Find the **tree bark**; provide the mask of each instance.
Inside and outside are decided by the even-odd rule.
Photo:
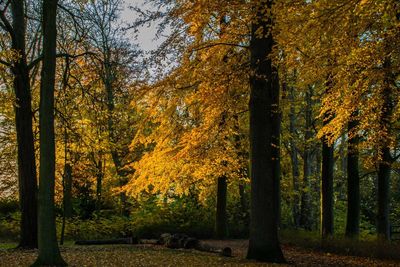
[[[64,194],[63,198],[64,212],[64,216],[67,218],[71,218],[72,216],[73,209],[72,204],[72,167],[70,163],[66,163],[64,167]]]
[[[285,262],[279,243],[278,232],[280,206],[280,143],[279,80],[277,69],[273,64],[270,56],[272,52],[274,41],[271,30],[272,24],[272,17],[266,18],[266,8],[271,9],[273,0],[262,0],[260,1],[253,1],[254,5],[255,19],[252,28],[250,45],[251,65],[252,70],[250,82],[250,101],[249,105],[250,115],[250,140],[251,162],[251,212],[250,237],[247,258],[269,262]]]
[[[346,230],[345,235],[349,238],[353,238],[357,239],[359,235],[360,213],[360,204],[359,163],[359,153],[358,148],[359,138],[357,134],[353,133],[355,131],[358,124],[356,119],[349,122],[348,126],[349,140],[348,138],[347,161],[347,213]]]
[[[379,163],[378,170],[378,205],[377,224],[377,228],[378,238],[381,240],[385,240],[390,241],[390,231],[389,208],[389,202],[390,180],[390,174],[391,170],[390,163],[391,159],[390,150],[387,146],[382,149],[382,162]]]
[[[380,140],[379,149],[378,151],[381,156],[378,167],[378,203],[377,226],[377,232],[379,240],[390,240],[390,220],[389,216],[390,212],[390,198],[389,194],[390,190],[390,185],[391,165],[393,161],[390,151],[390,147],[391,119],[394,107],[392,96],[392,87],[395,83],[393,76],[390,72],[391,66],[391,60],[389,56],[384,61],[383,67],[386,72],[384,84],[384,87],[380,93],[384,101],[380,118],[381,128],[385,132],[382,136],[382,140]]]
[[[56,32],[57,0],[43,0],[42,12],[43,46],[43,62],[41,76],[39,121],[40,135],[40,143],[39,196],[39,229],[38,227],[39,254],[34,266],[65,266],[67,265],[62,258],[58,246],[56,234],[55,212],[54,205],[55,167],[55,147],[54,124],[54,95],[56,62]]]
[[[299,172],[298,152],[294,136],[295,136],[296,124],[295,126],[296,118],[294,103],[294,89],[291,85],[289,88],[290,110],[289,117],[290,147],[290,154],[292,169],[293,198],[293,205],[292,209],[293,221],[295,228],[300,227],[300,200],[299,196],[300,194],[299,190],[300,188],[299,184],[300,170]]]
[[[313,91],[311,86],[306,93],[306,99],[305,122],[304,150],[303,161],[303,177],[301,194],[300,213],[300,226],[307,230],[311,230],[312,226],[311,215],[311,198],[310,193],[311,187],[310,183],[311,169],[311,154],[310,141],[312,137],[312,133],[311,129],[312,125],[312,97]]]
[[[96,209],[98,212],[101,208],[102,202],[102,186],[104,174],[103,167],[103,161],[101,158],[96,165],[97,169],[96,180]]]
[[[227,235],[227,212],[226,208],[227,202],[227,180],[225,176],[223,176],[218,178],[217,191],[217,199],[216,220],[216,237],[219,239],[225,239]]]
[[[322,171],[321,182],[322,180],[321,189],[321,233],[323,239],[327,238],[333,235],[334,228],[333,221],[334,217],[333,210],[333,181],[334,159],[334,149],[333,145],[328,144],[327,140],[323,137],[322,152]],[[323,123],[327,123],[326,121]]]
[[[19,196],[21,213],[20,236],[19,247],[24,248],[37,248],[38,244],[37,237],[37,180],[33,130],[32,127],[32,115],[31,92],[29,76],[29,70],[27,64],[25,43],[26,35],[25,13],[23,1],[12,0],[11,5],[14,35],[12,39],[12,48],[19,53],[19,57],[12,67],[12,72],[14,76],[13,84],[16,98],[15,113],[15,117],[18,151],[18,166]]]

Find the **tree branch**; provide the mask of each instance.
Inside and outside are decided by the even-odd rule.
[[[197,51],[213,47],[222,45],[224,46],[228,46],[244,48],[248,49],[250,47],[246,45],[235,44],[233,43],[217,42],[215,43],[213,43],[196,48],[193,48],[192,51]]]
[[[89,52],[80,53],[82,54],[73,55],[66,53],[60,53],[56,55],[56,58],[58,58],[62,57],[75,59],[76,58],[87,55],[97,55],[93,52],[87,51]],[[36,66],[39,62],[43,60],[43,55],[40,55],[39,57],[35,59],[28,65],[28,69],[30,70]]]
[[[0,64],[4,65],[8,67],[12,67],[12,64],[8,62],[4,61],[0,59]]]
[[[2,23],[0,25],[3,29],[9,33],[13,41],[14,39],[15,41],[15,36],[13,28],[11,24],[8,20],[5,15],[5,13],[11,1],[9,0],[6,4],[3,10],[0,11],[0,19]]]

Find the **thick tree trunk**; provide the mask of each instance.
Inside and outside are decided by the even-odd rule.
[[[253,1],[256,18],[252,26],[252,31],[250,47],[252,74],[250,84],[251,91],[249,108],[250,112],[251,180],[251,212],[250,237],[247,258],[261,261],[274,262],[285,262],[279,243],[278,232],[280,202],[280,123],[279,100],[279,79],[276,67],[272,63],[270,56],[272,52],[274,41],[271,31],[272,23],[272,17],[266,19],[266,7],[271,11],[272,0],[262,0],[260,1]]]
[[[312,123],[312,97],[313,91],[311,86],[306,93],[306,99],[305,122],[304,152],[303,159],[303,178],[301,195],[300,214],[300,226],[307,230],[311,230],[312,226],[311,215],[311,198],[310,193],[311,187],[310,183],[311,169],[311,154],[310,141],[312,137],[312,129],[311,131]]]
[[[56,62],[56,28],[57,0],[43,0],[43,4],[42,8],[43,16],[42,26],[43,32],[43,62],[41,76],[40,101],[40,113],[39,117],[40,139],[39,200],[39,239],[39,254],[34,266],[67,266],[61,256],[58,246],[56,235],[54,200],[55,172],[55,147],[54,124],[54,95]]]
[[[382,136],[382,140],[380,140],[379,149],[381,156],[378,168],[378,203],[377,226],[377,232],[379,240],[390,240],[390,220],[389,216],[390,212],[390,198],[389,194],[390,190],[390,185],[391,165],[393,161],[390,151],[391,118],[393,113],[394,107],[392,96],[393,91],[392,89],[395,84],[395,80],[391,72],[391,60],[389,56],[385,60],[383,66],[386,72],[384,84],[384,87],[380,93],[383,99],[382,112],[380,118],[380,122],[382,126],[382,130],[385,132]]]
[[[226,208],[227,202],[227,180],[225,176],[223,176],[218,178],[217,191],[217,199],[216,220],[216,237],[219,239],[225,239],[227,235],[227,212]]]
[[[18,147],[18,169],[19,191],[19,196],[21,212],[21,226],[19,247],[24,248],[37,248],[37,185],[36,168],[32,122],[31,91],[29,77],[29,71],[26,60],[25,41],[26,30],[24,5],[23,1],[12,0],[11,5],[13,22],[14,36],[12,39],[12,48],[18,52],[20,57],[13,65],[12,70],[14,77],[14,89],[16,98],[15,113],[16,130]]]
[[[358,147],[359,138],[357,134],[353,133],[357,126],[358,122],[355,120],[349,122],[348,127],[349,137],[348,141],[347,158],[347,212],[346,231],[345,235],[349,238],[358,238],[359,234],[360,214],[360,188],[359,179],[359,154]]]

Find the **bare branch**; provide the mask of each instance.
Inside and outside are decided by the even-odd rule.
[[[82,54],[73,55],[66,53],[60,53],[56,55],[56,58],[60,58],[62,57],[75,59],[76,58],[87,55],[97,55],[93,52],[87,51],[89,52],[80,53]],[[43,60],[43,55],[40,56],[32,61],[28,66],[29,71],[30,70],[36,66],[37,64]]]

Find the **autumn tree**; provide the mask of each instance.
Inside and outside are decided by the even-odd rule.
[[[57,1],[44,0],[42,8],[43,16],[42,20],[43,36],[43,60],[41,76],[40,105],[39,125],[40,129],[40,158],[39,181],[39,194],[38,233],[39,255],[33,266],[43,266],[47,265],[56,266],[65,266],[67,265],[62,258],[57,244],[56,231],[54,201],[55,173],[55,148],[54,125],[54,99],[56,64],[56,42],[57,34],[56,29],[57,7]]]
[[[18,165],[19,195],[21,211],[21,234],[19,247],[26,248],[37,248],[37,185],[35,157],[34,140],[32,121],[32,106],[31,97],[30,68],[28,65],[26,46],[26,22],[25,18],[26,12],[26,6],[23,1],[8,1],[4,6],[0,16],[2,29],[10,35],[11,47],[17,54],[17,59],[10,62],[2,62],[12,69],[13,76],[13,86],[16,98],[15,109],[15,119],[18,149]],[[12,22],[9,21],[6,11],[11,7],[11,14]]]
[[[272,31],[273,23],[271,12],[273,1],[261,1],[259,3],[254,2],[253,10],[255,14],[252,26],[250,48],[252,74],[250,80],[250,123],[251,201],[250,238],[247,258],[273,262],[285,262],[279,243],[278,233],[280,201],[279,199],[280,177],[280,118],[279,103],[280,93],[278,71],[271,60],[272,50],[275,43]]]
[[[83,14],[85,21],[89,26],[89,36],[87,45],[97,52],[97,57],[95,57],[97,68],[93,69],[101,80],[106,102],[105,105],[107,109],[107,120],[109,149],[117,177],[117,182],[119,187],[124,186],[127,182],[127,176],[126,165],[129,160],[129,144],[131,139],[134,134],[134,127],[124,125],[125,129],[122,129],[122,123],[119,123],[118,116],[128,116],[130,121],[134,112],[122,114],[119,108],[128,105],[132,95],[129,91],[133,88],[132,83],[128,79],[136,80],[133,78],[137,73],[135,66],[138,54],[138,50],[125,39],[120,37],[125,33],[122,25],[119,21],[123,1],[115,0],[113,1],[101,1],[97,3],[91,3],[86,6],[87,10]],[[121,210],[121,214],[129,215],[126,192],[120,192]]]

